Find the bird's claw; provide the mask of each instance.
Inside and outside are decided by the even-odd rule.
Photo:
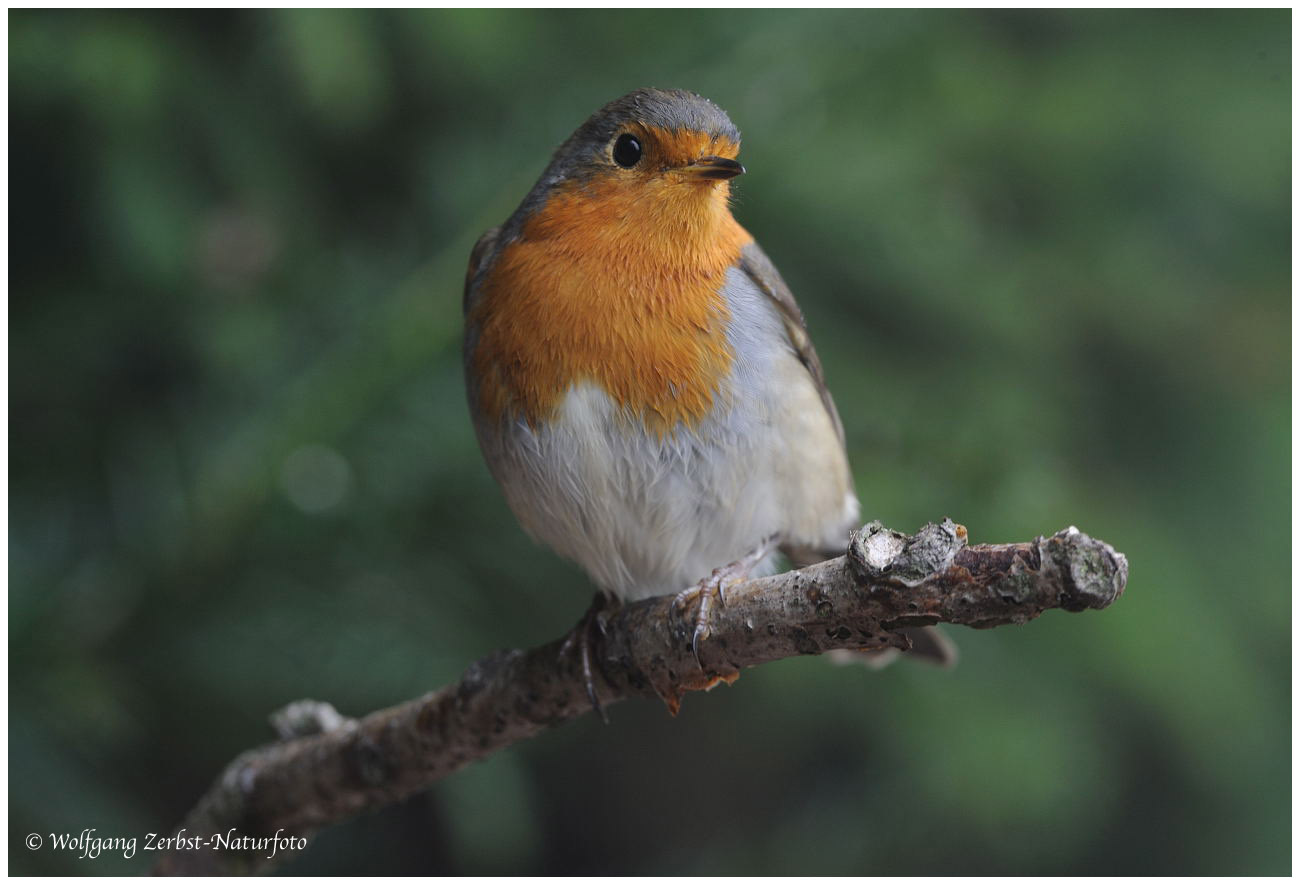
[[[700,655],[700,642],[708,636],[708,631],[706,627],[697,624],[692,637],[692,651],[698,667],[702,671],[704,669]]]
[[[724,591],[725,585],[737,563],[723,568],[715,569],[711,575],[694,586],[683,591],[675,597],[670,607],[671,616],[685,621],[684,609],[693,596],[699,599],[699,607],[691,634],[691,648],[697,664],[701,671],[705,670],[700,653],[700,644],[712,634],[709,624],[714,601],[718,601],[722,608],[726,606]]]
[[[604,708],[601,704],[596,690],[591,650],[591,639],[590,635],[593,623],[600,631],[602,636],[606,634],[606,624],[603,616],[606,600],[603,594],[598,593],[582,619],[566,637],[560,648],[560,657],[564,657],[576,646],[588,699],[592,707],[603,723],[608,724],[610,720]]]
[[[692,652],[701,671],[705,670],[700,655],[700,643],[712,633],[709,624],[713,604],[715,599],[721,607],[726,607],[725,591],[727,587],[745,580],[753,569],[763,560],[778,542],[778,536],[774,535],[767,538],[744,558],[713,570],[710,576],[702,580],[697,584],[678,593],[670,605],[670,618],[684,620],[683,608],[692,597],[699,598],[699,608],[691,638]]]

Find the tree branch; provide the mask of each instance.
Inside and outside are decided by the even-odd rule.
[[[910,647],[900,629],[943,622],[981,628],[1024,623],[1053,608],[1075,611],[1105,608],[1123,592],[1129,570],[1124,555],[1072,528],[1028,543],[966,547],[966,529],[946,519],[909,537],[872,522],[853,535],[846,555],[795,571],[745,582],[727,589],[725,605],[715,606],[698,665],[680,620],[669,617],[671,597],[650,598],[597,616],[598,629],[590,630],[596,689],[603,706],[634,696],[659,697],[675,713],[684,694],[736,679],[741,669],[789,657],[833,650]],[[246,752],[234,760],[184,821],[177,848],[161,856],[155,874],[254,873],[276,865],[320,828],[407,797],[475,760],[591,711],[576,642],[560,639],[528,651],[498,651],[471,665],[456,684],[356,720],[341,718],[329,705],[300,701],[275,716],[282,741]],[[193,843],[233,831],[235,843]]]

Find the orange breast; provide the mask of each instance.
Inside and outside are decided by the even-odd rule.
[[[481,289],[469,319],[479,330],[471,367],[479,381],[479,408],[494,420],[511,410],[536,426],[550,419],[570,386],[587,380],[598,385],[617,403],[661,435],[680,423],[692,425],[710,412],[733,359],[725,334],[729,312],[720,291],[727,272],[751,238],[729,214],[725,182],[714,185],[612,180],[560,190],[523,226],[521,238],[504,249]]]

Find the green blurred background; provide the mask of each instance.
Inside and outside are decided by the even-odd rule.
[[[356,715],[444,684],[486,651],[554,639],[580,616],[592,592],[582,574],[523,536],[480,460],[463,399],[460,345],[462,274],[475,237],[510,214],[560,141],[600,104],[643,84],[693,88],[725,107],[746,136],[735,208],[799,295],[843,416],[865,516],[904,530],[950,514],[979,542],[1023,540],[1075,523],[1131,557],[1129,592],[1113,609],[980,633],[950,628],[964,655],[951,673],[907,662],[877,673],[800,658],[747,672],[734,687],[688,698],[678,719],[651,702],[618,705],[608,728],[587,717],[465,770],[410,802],[327,831],[285,872],[891,874],[1288,873],[1290,868],[1290,11],[1216,13],[542,12],[10,13],[10,333],[9,860],[12,873],[144,872],[154,858],[25,850],[27,832],[137,836],[171,828],[235,753],[269,739],[266,714],[293,698],[323,698]]]

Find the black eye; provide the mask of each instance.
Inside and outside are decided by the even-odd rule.
[[[642,157],[642,146],[638,139],[629,133],[624,133],[618,137],[614,144],[612,153],[614,161],[619,165],[625,168],[630,168],[636,165]]]

